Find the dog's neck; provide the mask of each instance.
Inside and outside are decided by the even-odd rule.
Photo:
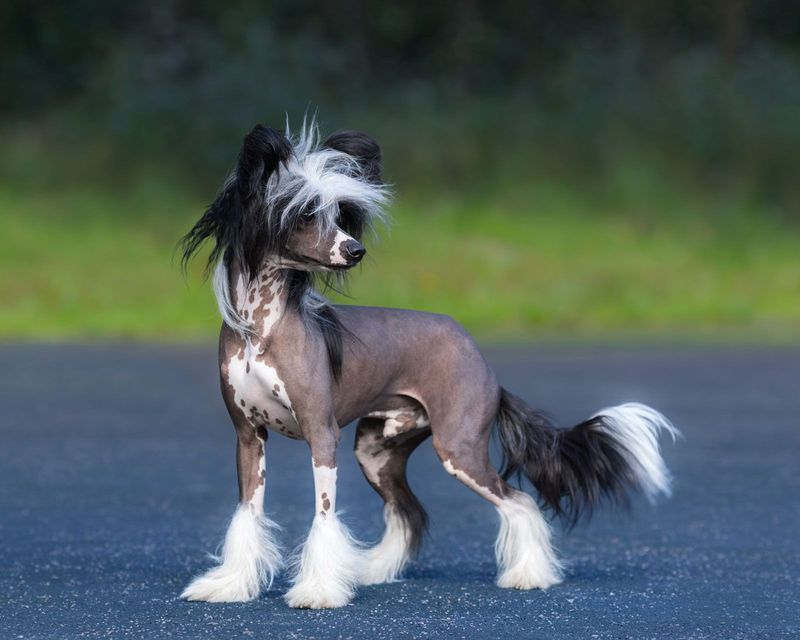
[[[261,267],[253,281],[248,284],[240,268],[236,267],[231,272],[232,301],[238,314],[250,325],[256,339],[266,340],[273,335],[279,322],[289,311],[288,299],[289,295],[288,284],[289,270],[279,267],[268,260]]]

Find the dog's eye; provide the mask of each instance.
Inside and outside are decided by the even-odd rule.
[[[311,223],[314,219],[316,215],[313,209],[308,209],[303,212],[300,216],[301,221],[306,224]]]

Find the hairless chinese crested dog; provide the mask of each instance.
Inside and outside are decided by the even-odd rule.
[[[283,564],[273,524],[264,513],[265,447],[270,430],[309,443],[316,501],[311,529],[294,562],[292,584],[284,599],[292,607],[321,608],[346,606],[358,586],[395,581],[419,547],[426,527],[427,515],[406,481],[406,463],[412,451],[430,436],[445,470],[496,507],[501,523],[496,548],[499,587],[522,589],[547,588],[561,581],[562,569],[551,543],[551,530],[536,501],[505,481],[522,472],[536,488],[540,504],[573,523],[600,501],[625,502],[629,490],[639,490],[650,498],[670,490],[670,476],[659,453],[659,433],[678,433],[661,413],[638,403],[604,409],[571,429],[555,429],[546,417],[501,387],[466,330],[446,316],[407,310],[331,305],[313,287],[315,277],[328,284],[363,259],[362,233],[381,215],[389,195],[382,181],[381,151],[375,140],[364,133],[344,130],[320,141],[314,122],[294,136],[258,125],[246,136],[235,168],[204,215],[183,240],[184,265],[208,238],[214,243],[208,262],[223,321],[218,349],[222,394],[236,432],[239,505],[229,526],[217,565],[193,580],[181,596],[213,603],[254,600]],[[355,455],[369,483],[384,500],[385,533],[378,544],[368,549],[355,542],[336,514],[337,447],[341,427],[357,420]],[[489,440],[494,429],[505,458],[501,474],[489,462]]]

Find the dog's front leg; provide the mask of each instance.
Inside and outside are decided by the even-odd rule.
[[[349,603],[353,598],[364,558],[361,546],[356,543],[345,526],[339,520],[336,513],[336,448],[339,438],[339,425],[334,425],[312,430],[307,436],[311,450],[315,492],[315,513],[309,534],[295,560],[296,572],[292,587],[285,596],[286,602],[292,607],[320,609],[340,607]]]
[[[257,598],[263,586],[269,587],[275,574],[281,566],[281,553],[275,538],[276,525],[264,514],[265,452],[267,433],[263,427],[256,429],[239,419],[239,414],[231,413],[237,425],[238,440],[237,449],[237,465],[239,484],[240,502],[228,528],[217,565],[193,580],[182,593],[184,599],[214,602],[243,602]]]

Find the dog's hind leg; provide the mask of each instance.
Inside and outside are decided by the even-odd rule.
[[[394,581],[400,575],[407,563],[419,550],[427,525],[427,513],[409,487],[406,476],[406,467],[409,456],[432,432],[426,427],[403,433],[388,438],[384,436],[387,421],[376,418],[364,418],[358,423],[356,436],[355,453],[360,466],[369,483],[385,501],[384,512],[385,530],[381,541],[366,552],[366,560],[360,580],[361,584],[376,584]]]
[[[447,472],[494,505],[500,517],[500,529],[495,546],[498,569],[497,586],[521,589],[547,588],[561,581],[561,567],[552,545],[550,528],[534,500],[525,493],[514,490],[503,481],[489,460],[488,445],[494,416],[486,416],[480,423],[462,416],[464,421],[446,423],[434,431],[434,448]]]
[[[227,531],[217,565],[192,581],[181,594],[184,599],[214,602],[230,602],[247,601],[257,598],[263,585],[268,587],[281,564],[280,551],[274,537],[275,524],[265,516],[263,506],[265,484],[265,445],[268,432],[262,427],[255,429],[249,425],[238,429],[237,462],[240,502]]]

